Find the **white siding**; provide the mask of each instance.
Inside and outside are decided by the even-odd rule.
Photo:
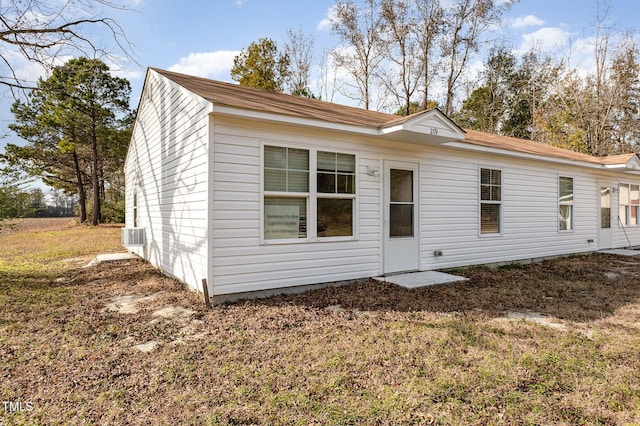
[[[294,133],[290,129],[251,122],[251,127],[245,127],[247,122],[217,116],[215,123],[213,241],[214,282],[213,295],[268,289],[373,276],[379,273],[380,259],[380,178],[367,175],[367,166],[380,167],[379,155],[368,152],[366,145],[331,138],[299,128],[300,133]],[[322,147],[322,150],[352,153],[356,155],[358,164],[356,210],[357,238],[346,241],[327,241],[261,244],[260,214],[261,210],[261,164],[260,151],[261,143],[271,143],[308,149]]]
[[[432,269],[495,262],[502,262],[597,250],[598,224],[597,210],[595,205],[597,194],[596,178],[582,169],[565,167],[525,160],[440,149],[434,149],[425,165],[422,181],[422,269]],[[500,235],[481,235],[479,229],[479,167],[500,169],[502,173],[502,231]],[[574,229],[570,231],[558,231],[558,179],[560,175],[574,178]],[[434,250],[442,251],[444,256],[434,257]]]
[[[150,70],[147,78],[125,166],[126,174],[127,215],[126,220],[128,228],[133,226],[132,206],[134,189],[138,187],[138,226],[145,228],[146,246],[132,250],[169,275],[173,276],[197,289],[201,288],[201,280],[207,277],[207,244],[208,232],[207,219],[208,139],[209,135],[207,103]]]
[[[626,180],[590,169],[440,147],[431,147],[361,138],[355,136],[253,122],[217,117],[215,125],[214,203],[213,220],[214,244],[213,255],[214,295],[292,286],[371,276],[381,273],[382,240],[382,176],[368,176],[367,166],[378,167],[383,174],[382,163],[385,159],[420,163],[421,249],[421,269],[425,270],[494,262],[503,262],[598,250],[598,179],[607,179],[615,183]],[[335,242],[298,242],[286,244],[261,244],[260,231],[261,194],[260,187],[260,143],[314,149],[333,150],[355,153],[358,159],[356,240]],[[484,236],[479,233],[479,167],[502,169],[502,234],[497,236]],[[558,176],[574,177],[574,230],[558,231]],[[616,246],[627,245],[623,232],[614,224],[613,237]],[[633,242],[640,245],[640,227],[627,230]],[[614,195],[611,214],[617,213],[617,199]],[[443,256],[434,256],[434,250],[442,250]]]
[[[416,162],[420,165],[420,269],[425,270],[495,262],[504,262],[597,250],[599,245],[599,206],[598,181],[606,181],[615,187],[620,183],[640,183],[619,173],[457,149],[397,142],[335,131],[323,131],[210,114],[211,104],[153,72],[149,71],[126,163],[126,226],[133,227],[133,192],[138,190],[138,225],[146,229],[146,246],[132,250],[163,270],[199,290],[202,278],[208,278],[210,295],[219,295],[375,276],[382,272],[383,165],[385,160]],[[261,237],[262,192],[261,187],[261,147],[265,144],[350,153],[357,155],[355,238],[335,241],[264,242]],[[479,171],[481,167],[500,169],[502,173],[502,231],[500,235],[479,235]],[[558,175],[574,178],[574,228],[570,231],[558,231]],[[615,247],[630,245],[617,221],[618,199],[615,192],[612,196],[612,240]],[[632,245],[640,245],[640,226],[625,228]],[[378,169],[378,175],[368,173],[369,169]]]

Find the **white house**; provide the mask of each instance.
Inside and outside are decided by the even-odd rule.
[[[599,250],[640,244],[640,159],[634,154],[597,158],[533,142],[462,129],[437,109],[403,117],[270,92],[154,69],[148,70],[126,163],[126,227],[122,236],[130,249],[165,272],[200,290],[204,278],[211,296],[219,296],[382,275],[406,271],[431,270],[483,263],[502,262]]]

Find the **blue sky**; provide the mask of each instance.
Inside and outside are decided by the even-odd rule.
[[[131,107],[137,106],[146,67],[156,67],[231,82],[229,72],[234,56],[253,41],[266,37],[273,39],[282,48],[289,28],[299,29],[315,38],[315,61],[319,60],[323,51],[335,48],[339,41],[329,33],[326,19],[335,0],[218,0],[204,1],[184,0],[180,2],[164,0],[122,0],[129,2],[131,10],[110,13],[122,26],[128,38],[135,46],[138,65],[131,63],[117,73],[130,79],[133,87]],[[495,34],[506,40],[514,50],[525,50],[534,43],[543,50],[554,53],[573,45],[574,62],[589,61],[587,52],[597,9],[597,0],[523,0],[513,7]],[[612,0],[609,19],[617,30],[632,29],[640,33],[640,3],[636,0]],[[6,126],[14,119],[9,111],[12,99],[0,97],[0,136],[8,133]],[[15,135],[10,134],[0,140],[0,151],[8,142],[21,143]],[[24,73],[36,78],[39,72],[37,68],[25,66]],[[111,41],[107,34],[98,34],[107,46]]]

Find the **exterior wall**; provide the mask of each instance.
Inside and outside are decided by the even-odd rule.
[[[422,201],[425,208],[422,212],[422,269],[434,269],[484,263],[501,262],[597,250],[598,232],[597,188],[595,177],[581,169],[505,157],[439,149],[434,149],[425,164],[426,169],[422,177]],[[479,223],[479,171],[480,167],[502,170],[502,231],[500,235],[481,235]],[[558,176],[572,177],[574,181],[574,229],[570,231],[558,231]],[[442,256],[434,256],[435,249],[443,252]]]
[[[208,103],[150,70],[147,77],[125,166],[126,186],[126,227],[133,227],[133,195],[136,190],[138,194],[138,227],[145,227],[146,243],[144,247],[131,247],[132,251],[144,258],[167,274],[175,277],[197,289],[201,288],[201,280],[207,277],[208,199],[208,158],[209,148]]]
[[[213,238],[213,282],[212,295],[251,291],[374,276],[379,273],[380,246],[379,242],[380,226],[380,197],[379,178],[366,175],[367,165],[379,165],[378,156],[362,150],[365,146],[319,136],[310,132],[295,133],[281,128],[252,122],[250,128],[245,127],[246,121],[220,117],[215,118]],[[311,148],[321,146],[328,151],[332,150],[356,154],[358,167],[356,203],[357,238],[348,241],[275,243],[261,243],[261,144],[283,144],[290,147]]]
[[[382,273],[383,160],[415,162],[420,163],[420,269],[426,270],[485,263],[509,261],[598,250],[599,214],[598,179],[632,183],[637,181],[590,169],[447,148],[375,140],[357,136],[252,121],[216,116],[214,140],[213,228],[213,283],[210,294],[218,295],[375,276]],[[357,157],[356,237],[348,241],[331,241],[274,243],[261,241],[261,144],[275,144],[289,147],[354,153]],[[498,236],[482,236],[479,230],[479,167],[502,169],[502,233]],[[574,230],[558,231],[558,176],[574,178]],[[627,245],[623,232],[617,225],[617,198],[615,193],[612,200],[612,233],[615,247]],[[640,245],[640,227],[626,229],[632,241]],[[380,176],[371,176],[366,172],[369,166],[380,169]],[[443,252],[442,256],[434,256],[435,249]]]

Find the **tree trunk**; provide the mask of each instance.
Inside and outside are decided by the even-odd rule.
[[[92,176],[93,211],[92,225],[97,226],[101,221],[101,216],[100,211],[101,207],[100,198],[100,189],[98,171],[98,158],[97,137],[95,119],[92,113],[91,134],[91,143],[92,153],[91,157],[92,161],[92,168],[91,172]]]
[[[79,209],[80,221],[82,223],[86,222],[87,218],[86,211],[86,196],[82,180],[82,176],[79,164],[77,153],[74,149],[73,151],[73,159],[76,176],[77,183],[78,199],[78,205]]]

